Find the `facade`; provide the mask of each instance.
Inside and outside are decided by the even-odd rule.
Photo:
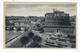
[[[54,33],[55,32],[68,33],[73,33],[73,31],[75,27],[73,24],[73,27],[70,21],[70,17],[69,14],[65,13],[62,11],[55,11],[52,13],[46,13],[45,16],[45,26],[44,31],[46,32],[50,32]]]

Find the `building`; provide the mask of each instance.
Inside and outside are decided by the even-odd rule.
[[[45,16],[45,26],[44,31],[46,32],[50,32],[54,33],[58,32],[63,33],[73,33],[75,26],[72,26],[70,21],[70,17],[69,14],[65,13],[62,11],[55,11],[52,13],[46,13]]]
[[[5,16],[5,24],[6,30],[12,30],[23,31],[27,29],[31,26],[34,25],[32,24],[38,22],[36,21],[43,22],[41,21],[45,18],[43,17],[39,16],[41,17],[33,16],[26,16],[28,17],[20,16]]]
[[[6,30],[23,30],[27,28],[28,27],[26,27],[29,22],[28,17],[20,16],[5,16],[5,24]]]

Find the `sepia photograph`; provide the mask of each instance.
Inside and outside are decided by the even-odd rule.
[[[76,24],[77,8],[76,3],[64,2],[4,2],[4,21],[5,27],[4,25],[5,30],[4,28],[5,32],[4,30],[5,33],[4,40],[5,38],[4,43],[5,44],[4,47],[7,48],[76,48]]]

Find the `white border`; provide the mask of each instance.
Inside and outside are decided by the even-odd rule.
[[[0,0],[0,48],[3,48],[3,1]]]
[[[77,0],[5,0],[3,1],[13,2],[11,1],[16,2],[77,2]]]
[[[26,49],[7,49],[3,48],[3,33],[4,35],[3,28],[3,2],[4,1],[0,0],[0,52],[80,52],[80,5],[79,0],[78,1],[76,0],[54,0],[56,1],[50,0],[3,0],[7,2],[13,2],[11,1],[16,2],[77,2],[78,3],[77,8],[77,21],[76,19],[77,23],[77,27],[76,25],[77,29],[77,36],[76,34],[77,38],[77,42],[76,46],[77,44],[77,49],[53,49],[55,48],[51,49],[46,48],[48,49],[28,49],[30,48]]]

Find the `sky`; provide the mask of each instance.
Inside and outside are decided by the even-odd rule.
[[[54,2],[48,3],[43,3],[45,2],[41,3],[6,3],[4,4],[5,10],[4,9],[5,15],[6,16],[45,16],[46,13],[52,13],[53,11],[53,9],[61,11],[65,11],[63,12],[68,13],[70,14],[70,16],[76,15],[77,11],[76,13],[77,9],[76,11],[77,7],[76,9],[76,3],[52,3]]]

